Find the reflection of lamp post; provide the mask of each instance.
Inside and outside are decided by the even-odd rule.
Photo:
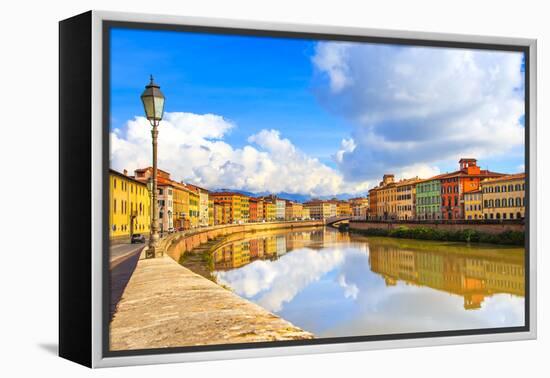
[[[165,98],[158,85],[154,83],[152,75],[151,74],[150,82],[142,94],[141,98],[144,108],[146,116],[152,127],[151,133],[152,135],[152,151],[153,169],[152,176],[151,199],[152,218],[151,221],[151,232],[148,249],[146,253],[146,258],[155,258],[159,238],[158,231],[157,193],[157,148],[158,126],[163,116]]]

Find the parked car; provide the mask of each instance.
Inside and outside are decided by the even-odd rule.
[[[133,234],[131,238],[131,242],[132,244],[139,243],[145,243],[145,236],[141,234]]]

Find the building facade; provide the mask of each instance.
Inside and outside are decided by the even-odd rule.
[[[433,178],[419,181],[416,185],[416,198],[415,203],[416,219],[421,220],[441,220],[441,183],[437,176]]]
[[[351,215],[354,217],[359,217],[366,218],[369,206],[369,198],[365,197],[356,197],[358,198],[353,198],[349,200],[350,205],[351,209]]]
[[[369,190],[370,208],[371,219],[376,220],[393,220],[397,219],[397,201],[395,177],[393,174],[385,174],[382,180],[377,187]]]
[[[209,191],[201,187],[191,184],[187,184],[187,187],[191,189],[196,193],[198,193],[199,197],[198,202],[198,214],[197,225],[201,227],[208,226],[209,222]]]
[[[291,201],[286,201],[285,214],[285,220],[289,221],[290,220],[299,220],[303,219],[303,208],[304,208],[303,204]]]
[[[215,205],[221,206],[221,209],[222,215],[220,219],[225,223],[221,224],[228,224],[247,223],[249,220],[249,197],[237,192],[212,192],[210,193]]]
[[[173,215],[174,219],[173,223],[176,230],[185,230],[190,228],[189,206],[189,202],[190,192],[182,183],[172,183],[173,189]]]
[[[396,183],[395,188],[395,206],[396,218],[399,220],[410,220],[415,218],[415,206],[416,184],[418,182],[418,178],[414,178],[412,179],[402,180]]]
[[[479,220],[483,219],[482,198],[482,192],[483,191],[479,190],[464,193],[464,214],[465,220]]]
[[[441,184],[441,207],[442,219],[449,220],[459,220],[464,219],[464,200],[463,195],[466,193],[479,190],[481,180],[491,178],[495,178],[503,176],[503,174],[480,169],[476,159],[466,158],[459,159],[459,170],[451,173],[440,176]]]
[[[334,201],[334,202],[336,206],[336,216],[341,217],[347,217],[352,215],[352,213],[351,204],[347,201]]]
[[[147,185],[123,173],[110,169],[109,174],[109,233],[111,239],[123,239],[131,237],[131,235],[139,233],[147,236],[150,232],[151,217],[150,194]]]
[[[173,197],[174,191],[173,187],[169,184],[163,183],[158,183],[158,198],[159,220],[159,231],[161,234],[174,231],[174,218]]]
[[[492,179],[488,179],[481,182],[481,189],[483,197],[483,219],[525,219],[525,173],[520,173]]]
[[[261,201],[263,202],[263,207],[264,219],[267,221],[272,221],[276,220],[276,204],[270,200],[269,199],[265,199]]]

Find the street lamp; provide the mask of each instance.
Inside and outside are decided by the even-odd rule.
[[[151,133],[152,137],[152,149],[153,171],[152,176],[151,199],[152,218],[151,221],[151,232],[148,249],[146,253],[146,258],[155,258],[159,239],[158,228],[157,195],[157,148],[158,126],[163,116],[165,98],[158,85],[154,83],[152,74],[150,78],[150,83],[146,86],[141,98],[144,108],[146,116],[152,127]]]

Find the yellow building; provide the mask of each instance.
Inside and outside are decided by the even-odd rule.
[[[481,181],[481,187],[483,202],[483,219],[523,219],[525,216],[525,173],[510,175],[489,179]]]
[[[401,220],[412,220],[415,216],[414,207],[416,191],[416,182],[420,180],[417,178],[402,180],[396,183],[395,188],[395,205],[390,201],[390,205],[395,207],[395,213],[396,219]]]
[[[250,212],[249,197],[241,194],[240,199],[241,211],[241,215],[240,222],[244,223],[248,223],[250,218]]]
[[[340,217],[343,216],[350,216],[352,215],[352,211],[350,203],[346,201],[337,201],[336,203],[335,201],[336,207],[336,215]]]
[[[209,197],[213,199],[215,204],[222,205],[228,205],[220,208],[217,215],[215,214],[215,219],[219,219],[225,223],[222,224],[231,223],[244,223],[249,221],[249,198],[240,193],[232,192],[211,192]]]
[[[150,195],[146,185],[120,172],[110,169],[109,176],[109,227],[111,239],[121,239],[128,238],[133,234],[149,234],[151,219]]]
[[[189,191],[189,212],[190,224],[191,228],[195,228],[199,226],[199,215],[200,217],[199,209],[200,195],[198,191],[190,187],[186,187]]]
[[[303,204],[304,209],[309,210],[309,215],[311,219],[324,219],[337,216],[337,207],[336,203],[332,201],[318,200],[311,200]]]
[[[276,218],[276,205],[275,203],[264,200],[263,205],[263,210],[264,216],[266,221],[274,221]]]
[[[213,226],[214,224],[214,202],[212,198],[210,197],[209,196],[208,205],[208,226]]]
[[[352,216],[357,217],[366,217],[369,205],[369,199],[366,197],[356,197],[358,198],[353,198],[349,200],[351,208]]]
[[[189,229],[190,227],[189,207],[190,191],[182,184],[174,182],[172,183],[173,193],[173,219],[174,217],[173,225],[176,230],[182,230]]]
[[[301,220],[303,216],[303,205],[300,203],[289,201],[286,202],[285,215],[285,220],[289,221],[290,220]]]
[[[302,218],[303,220],[307,220],[311,219],[310,210],[308,208],[304,207],[302,209]]]
[[[477,190],[475,191],[467,192],[463,194],[464,206],[464,214],[466,220],[474,220],[483,219],[482,198],[482,190]]]
[[[370,218],[374,220],[392,220],[397,218],[397,206],[396,185],[393,174],[385,174],[382,180],[377,187],[369,190],[370,205],[369,210]]]
[[[228,203],[224,203],[214,200],[213,209],[214,225],[231,224],[231,205]]]

